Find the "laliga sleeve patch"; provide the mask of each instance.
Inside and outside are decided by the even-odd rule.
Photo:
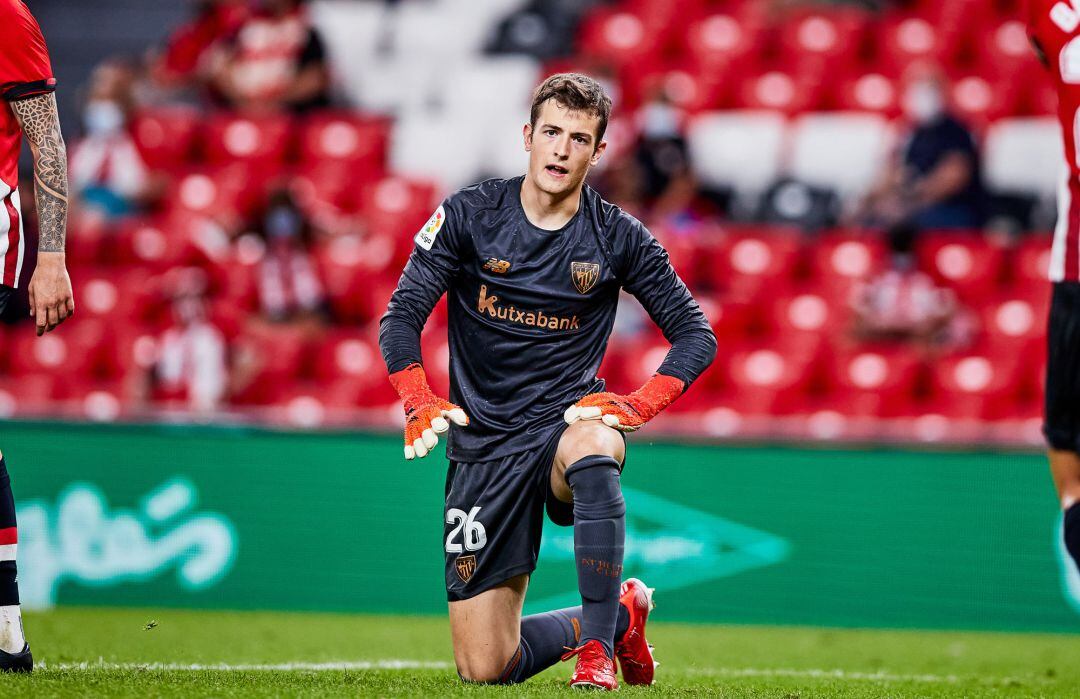
[[[437,235],[445,223],[445,214],[444,207],[440,205],[430,218],[419,231],[415,237],[415,241],[417,245],[429,251],[431,250]]]

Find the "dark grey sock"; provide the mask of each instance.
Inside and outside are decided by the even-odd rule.
[[[575,555],[580,593],[582,597],[582,629],[580,643],[595,639],[602,644],[609,657],[613,657],[614,641],[620,606],[618,600],[622,574],[625,536],[625,506],[620,486],[618,461],[606,456],[589,456],[574,463],[566,470],[566,477],[573,493]]]
[[[582,618],[582,607],[578,606],[524,617],[521,623],[521,639],[519,648],[504,670],[499,680],[499,684],[511,684],[521,682],[558,662],[567,649],[579,646]],[[615,638],[620,638],[627,631],[629,624],[629,612],[619,604]]]

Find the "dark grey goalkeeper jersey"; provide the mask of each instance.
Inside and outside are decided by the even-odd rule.
[[[613,326],[620,287],[636,297],[672,345],[658,372],[681,379],[688,386],[713,361],[717,342],[703,313],[669,263],[668,254],[641,223],[585,186],[577,214],[556,232],[537,228],[528,221],[519,199],[523,177],[506,180],[490,180],[458,191],[444,202],[414,239],[416,244],[380,324],[380,347],[390,374],[421,361],[420,333],[431,311],[444,292],[448,294],[451,401],[461,406],[472,420],[467,428],[451,427],[446,454],[454,461],[486,461],[541,447],[551,436],[566,408],[586,394],[605,389],[597,374]]]

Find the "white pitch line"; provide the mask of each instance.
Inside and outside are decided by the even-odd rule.
[[[736,677],[779,677],[817,679],[832,679],[879,682],[907,682],[953,684],[966,679],[955,675],[913,674],[895,674],[882,671],[874,672],[849,671],[838,669],[827,670],[821,669],[754,668],[691,668],[684,670],[689,674],[703,676]],[[1011,677],[989,678],[970,678],[982,683],[995,684],[1009,684],[1021,680]],[[1043,678],[1034,677],[1022,681],[1038,683],[1045,682]]]
[[[296,662],[273,664],[239,664],[217,663],[204,664],[158,663],[115,663],[102,661],[71,663],[39,663],[41,667],[54,670],[146,670],[169,671],[212,671],[235,672],[258,671],[302,671],[395,670],[444,670],[453,668],[452,663],[440,661],[425,661],[398,659],[371,661],[342,661],[317,663],[305,662]]]

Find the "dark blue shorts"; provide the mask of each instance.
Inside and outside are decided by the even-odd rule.
[[[541,541],[545,507],[553,522],[566,527],[573,523],[573,506],[556,499],[550,488],[550,472],[560,439],[567,426],[560,419],[540,449],[522,452],[487,462],[451,462],[447,474],[444,522],[445,578],[448,600],[455,601],[471,598],[515,576],[531,573],[535,569]]]
[[[1043,431],[1050,446],[1055,449],[1080,452],[1080,283],[1074,282],[1054,283],[1048,323],[1047,342],[1047,366]]]

